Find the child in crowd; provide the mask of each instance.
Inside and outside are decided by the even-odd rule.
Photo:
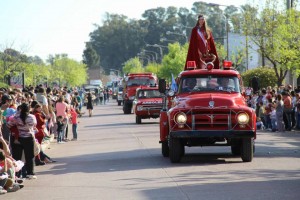
[[[14,118],[17,112],[15,109],[11,108],[7,108],[6,111],[6,122],[8,122],[14,120]],[[13,126],[9,128],[12,136],[14,137],[14,143],[16,144],[20,144],[20,142],[18,140],[19,136],[19,132],[17,126]]]
[[[71,108],[70,112],[71,116],[71,119],[70,119],[72,123],[72,127],[73,137],[72,141],[76,141],[77,139],[77,126],[79,122],[78,121],[78,115],[74,108]]]
[[[262,100],[261,103],[260,101],[258,107],[259,111],[258,114],[258,118],[260,118],[260,119],[264,125],[265,127],[265,123],[266,124],[264,120],[265,118],[265,109],[263,105],[263,104]]]
[[[271,131],[272,129],[271,119],[270,116],[272,104],[272,98],[270,98],[269,96],[266,98],[267,102],[265,106],[265,111],[264,113],[265,119],[264,123],[265,121],[265,126],[267,130]]]
[[[257,130],[264,130],[264,126],[263,122],[262,122],[260,117],[258,117],[257,120],[256,124]]]
[[[62,141],[63,137],[63,127],[66,122],[64,121],[62,116],[58,116],[57,119],[57,143],[60,144],[64,143],[64,141]]]
[[[270,115],[272,130],[272,132],[275,132],[277,130],[276,117],[276,110],[273,104],[271,107],[271,110]]]

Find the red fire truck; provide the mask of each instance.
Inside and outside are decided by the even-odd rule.
[[[165,95],[164,100],[163,109],[160,114],[160,140],[162,151],[162,155],[169,158],[172,163],[180,162],[185,153],[185,146],[191,147],[194,146],[230,146],[233,155],[240,155],[244,162],[251,162],[253,158],[254,148],[254,140],[256,137],[256,118],[255,111],[251,108],[247,106],[242,90],[243,86],[241,77],[239,73],[231,67],[231,62],[225,60],[223,64],[224,69],[213,69],[212,65],[208,64],[206,69],[195,69],[194,64],[189,64],[190,68],[180,73],[177,79],[178,90],[175,94],[172,90],[166,91],[165,80],[160,80],[159,89]],[[171,104],[166,102],[171,101]]]
[[[136,116],[136,123],[141,125],[142,119],[157,118],[159,117],[161,109],[162,109],[162,96],[158,89],[157,85],[156,87],[142,87],[137,89],[135,98],[133,102],[133,111]]]
[[[124,114],[130,114],[132,109],[132,103],[135,97],[136,91],[137,88],[141,86],[148,87],[152,86],[156,86],[158,83],[158,81],[156,75],[152,73],[147,72],[145,73],[130,73],[124,78],[123,83],[123,110]]]

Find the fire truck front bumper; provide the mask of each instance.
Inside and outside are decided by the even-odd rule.
[[[231,139],[238,138],[255,138],[256,136],[256,131],[252,130],[237,130],[239,131],[233,130],[209,130],[210,131],[204,130],[183,131],[185,130],[181,131],[172,131],[170,132],[170,136],[176,138],[214,138],[218,137],[223,138],[233,138]]]

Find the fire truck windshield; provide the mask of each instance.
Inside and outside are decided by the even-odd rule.
[[[198,92],[210,92],[217,91],[236,92],[240,92],[241,90],[240,91],[239,79],[235,76],[227,76],[207,75],[200,75],[202,76],[184,77],[182,78],[179,87],[179,93]]]
[[[147,77],[135,77],[130,79],[129,79],[127,83],[127,86],[132,86],[147,85],[152,85],[154,86],[156,82],[155,81],[154,79],[151,79]]]
[[[157,90],[139,90],[137,95],[138,99],[149,98],[158,98],[162,97],[160,92]]]

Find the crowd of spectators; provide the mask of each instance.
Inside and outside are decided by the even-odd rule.
[[[257,129],[263,129],[274,132],[276,131],[280,132],[289,131],[300,129],[300,87],[294,88],[290,85],[282,86],[273,88],[271,87],[263,88],[257,91],[252,91],[251,87],[247,90],[246,88],[246,95],[248,106],[253,108],[256,112],[257,118]]]
[[[46,88],[41,85],[36,87],[28,87],[24,89],[10,89],[0,88],[0,124],[1,128],[0,135],[0,194],[4,194],[8,192],[14,192],[24,187],[24,180],[37,178],[34,171],[35,166],[39,166],[56,161],[46,154],[41,147],[41,144],[52,137],[56,138],[58,144],[62,144],[71,140],[76,142],[77,138],[77,132],[78,118],[83,114],[81,111],[84,101],[83,91],[79,89],[66,87],[58,89]],[[68,133],[72,127],[72,140]],[[37,143],[39,146],[37,154],[35,147]]]

